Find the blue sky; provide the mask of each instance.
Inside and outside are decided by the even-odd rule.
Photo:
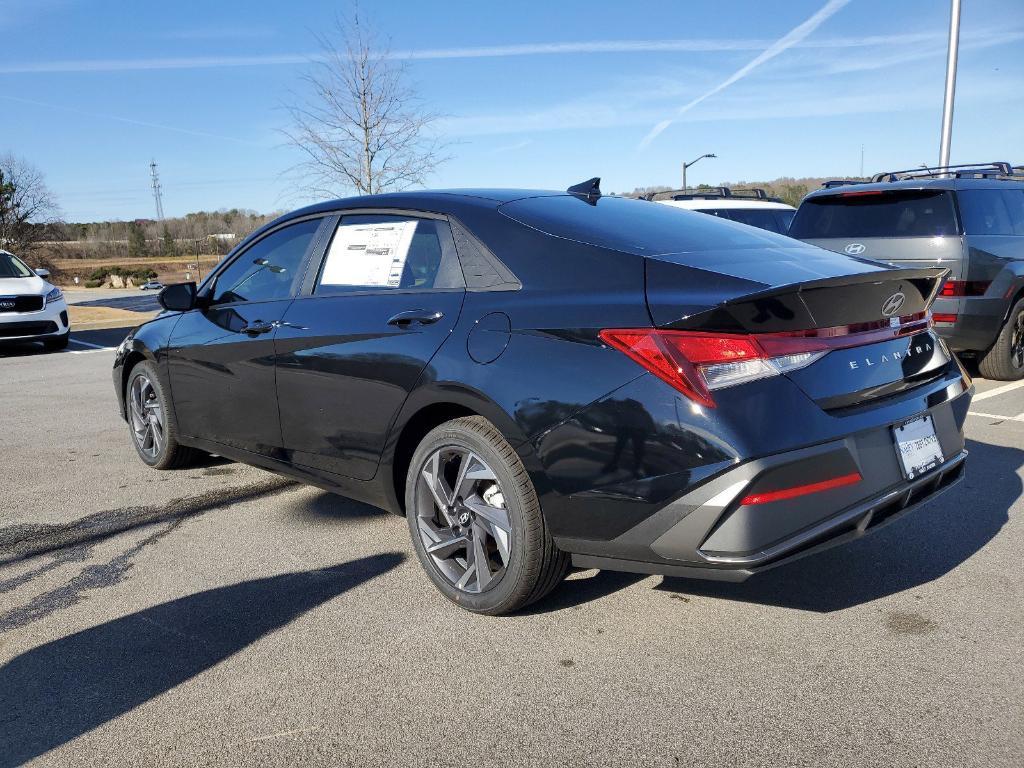
[[[602,0],[499,3],[457,0],[365,2],[360,7],[408,60],[408,74],[430,108],[447,116],[437,127],[451,144],[451,159],[432,176],[430,187],[511,186],[562,188],[593,175],[602,175],[605,191],[679,182],[679,163],[708,151],[719,155],[690,169],[690,183],[859,172],[862,143],[867,172],[937,161],[949,4],[944,0],[821,0],[629,3]],[[42,168],[69,221],[153,216],[148,177],[150,157],[159,162],[167,215],[229,206],[271,211],[297,204],[281,174],[299,159],[282,139],[286,104],[317,49],[315,34],[328,28],[347,3],[312,0],[294,3],[229,0],[167,3],[58,0],[0,0],[0,152],[13,151]],[[1024,160],[1024,1],[970,0],[964,4],[952,161]]]

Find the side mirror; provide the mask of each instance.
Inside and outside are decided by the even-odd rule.
[[[170,311],[188,311],[194,309],[197,305],[197,289],[195,281],[186,283],[175,284],[164,287],[158,295],[158,301],[163,308]]]
[[[50,277],[50,272],[46,269],[41,268],[34,270],[35,274],[40,277],[45,279]]]

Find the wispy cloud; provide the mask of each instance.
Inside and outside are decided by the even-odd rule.
[[[802,39],[814,29],[809,29],[800,36],[796,33],[812,22],[833,4],[843,5],[849,0],[833,0],[827,7],[779,41],[760,39],[692,39],[612,40],[532,43],[511,45],[399,50],[390,52],[393,57],[409,60],[429,60],[492,58],[551,55],[657,53],[670,52],[729,52],[762,51],[761,55],[749,67],[762,63],[788,48],[831,49],[871,48],[876,50],[890,47],[942,42],[945,32],[936,31],[809,40]],[[130,58],[126,59],[85,59],[0,63],[0,74],[103,72],[297,65],[322,59],[318,53],[285,53],[273,54]],[[788,39],[788,44],[781,50],[774,49]],[[825,18],[821,18],[814,25],[815,29]]]
[[[513,143],[499,146],[492,150],[491,154],[499,154],[517,151],[531,145],[534,141],[528,138]]]
[[[217,25],[165,31],[158,36],[163,39],[204,41],[209,40],[247,40],[271,37],[274,33],[274,29],[269,26]]]
[[[0,94],[0,99],[28,105],[46,108],[99,119],[115,121],[131,125],[179,133],[192,136],[224,140],[241,144],[260,146],[259,142],[192,129],[145,121],[114,115],[81,110],[76,108],[12,96]]]
[[[760,54],[719,84],[677,109],[674,117],[662,120],[655,125],[642,140],[639,145],[641,149],[645,148],[674,121],[694,107],[737,82],[761,65],[798,44],[825,22],[848,4],[849,0],[830,0],[821,9],[767,48]]]

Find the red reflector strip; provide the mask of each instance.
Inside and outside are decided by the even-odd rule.
[[[820,482],[792,487],[778,490],[751,494],[742,499],[741,506],[768,503],[785,500],[854,484],[861,481],[863,476],[858,472],[855,472]]]
[[[959,315],[950,313],[933,313],[933,321],[936,323],[955,323]]]

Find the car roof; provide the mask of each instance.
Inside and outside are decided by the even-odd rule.
[[[815,190],[806,196],[804,200],[855,193],[880,191],[923,190],[944,191],[966,189],[989,189],[1024,188],[1024,181],[994,178],[935,178],[925,179],[919,178],[892,182],[854,183]]]
[[[713,199],[670,200],[654,201],[658,204],[667,205],[688,210],[748,209],[796,210],[791,206],[784,203],[772,201],[729,198],[717,198]]]
[[[421,210],[439,213],[455,213],[459,209],[469,207],[494,209],[504,203],[531,197],[565,196],[569,193],[562,191],[500,188],[450,189],[395,192],[339,198],[318,203],[285,214],[284,219],[331,211],[360,208],[390,208],[412,210]]]

